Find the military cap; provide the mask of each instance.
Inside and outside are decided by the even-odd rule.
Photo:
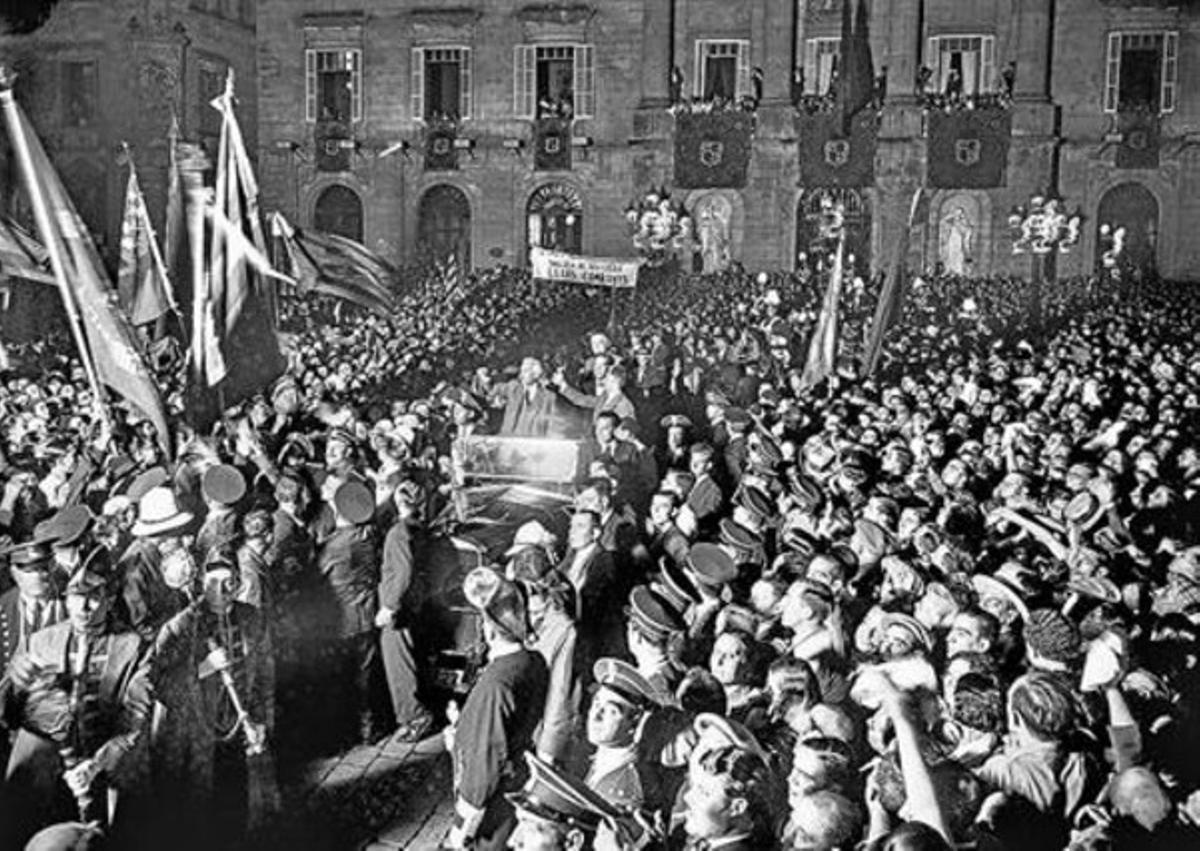
[[[224,506],[231,506],[240,501],[246,493],[246,482],[240,471],[231,465],[221,464],[209,468],[204,472],[201,482],[201,490],[205,499]]]
[[[306,435],[297,432],[289,434],[280,449],[279,455],[277,460],[282,461],[293,452],[298,452],[306,461],[315,458],[316,451],[312,440]]]
[[[750,513],[764,521],[769,519],[777,513],[776,507],[768,496],[756,487],[746,487],[741,494],[741,504]]]
[[[773,466],[780,464],[783,460],[783,455],[781,450],[776,442],[772,437],[760,436],[757,445],[756,453],[761,457],[763,463]]]
[[[664,600],[670,604],[681,615],[693,604],[699,602],[701,596],[694,582],[684,569],[674,563],[669,557],[665,557],[661,560],[662,580],[659,590]]]
[[[705,400],[706,404],[723,407],[727,407],[731,404],[730,400],[726,394],[719,390],[708,390],[705,394]]]
[[[1087,491],[1083,491],[1073,496],[1064,508],[1064,518],[1070,523],[1086,530],[1095,524],[1100,518],[1105,510],[1095,495]]]
[[[725,517],[719,523],[719,536],[722,543],[736,550],[743,551],[753,550],[762,545],[761,537],[739,524],[729,517]],[[695,552],[695,546],[691,551]]]
[[[286,392],[291,391],[299,394],[299,387],[294,378],[290,375],[284,375],[275,383],[271,390],[271,398],[273,402]]]
[[[660,426],[665,429],[676,427],[688,429],[693,427],[692,421],[686,416],[682,414],[668,414],[660,419]]]
[[[614,694],[625,703],[636,709],[646,709],[658,704],[654,687],[639,673],[635,667],[624,661],[615,658],[607,657],[596,661],[593,668],[593,673],[596,683]]]
[[[491,567],[480,567],[471,571],[463,581],[463,590],[467,601],[490,621],[514,640],[524,642],[528,632],[526,606],[519,587]]]
[[[824,497],[821,487],[812,479],[802,474],[798,474],[790,478],[788,482],[790,493],[794,501],[798,503],[801,509],[809,511],[817,509],[824,502]]]
[[[151,490],[168,484],[170,480],[167,470],[162,467],[153,467],[137,475],[126,490],[126,494],[133,503],[139,502],[143,496]]]
[[[327,443],[338,442],[345,444],[348,447],[355,447],[358,441],[354,433],[350,430],[342,426],[336,426],[329,431],[327,438]]]
[[[78,542],[89,529],[94,518],[92,512],[86,505],[78,504],[62,508],[50,518],[38,524],[34,533],[34,540],[60,546],[71,546]]]
[[[12,547],[5,552],[10,565],[22,571],[41,571],[49,568],[51,553],[45,541],[32,540]]]
[[[709,543],[697,543],[690,548],[688,559],[688,565],[699,581],[709,587],[718,588],[731,581],[737,576],[737,570],[733,558],[718,545]]]
[[[520,791],[505,795],[515,808],[527,815],[558,825],[594,832],[603,821],[616,818],[618,814],[611,805],[588,786],[576,779],[561,773],[531,753],[527,751],[524,755],[529,771],[529,779]]]
[[[629,617],[630,621],[637,631],[652,641],[661,641],[685,629],[686,625],[676,608],[669,602],[646,586],[639,586],[634,588],[630,595]]]
[[[933,639],[927,627],[915,618],[910,615],[898,612],[889,612],[884,614],[880,624],[880,631],[893,627],[898,628],[908,633],[927,653],[933,651]]]
[[[1113,581],[1103,576],[1076,574],[1068,581],[1068,589],[1073,593],[1110,603],[1118,603],[1122,601],[1121,591]]]
[[[783,548],[796,554],[810,558],[817,553],[817,541],[810,535],[798,527],[792,526],[784,530],[780,539],[780,543]]]
[[[726,422],[732,427],[744,427],[749,426],[752,420],[749,413],[744,409],[737,407],[729,407],[725,414]]]
[[[65,590],[66,595],[92,596],[101,592],[108,592],[108,579],[90,565],[85,565],[72,573]]]
[[[374,496],[367,486],[356,480],[350,480],[341,484],[334,493],[333,501],[336,511],[349,522],[356,525],[368,522],[374,516],[375,502]]]
[[[99,847],[103,840],[103,832],[96,823],[86,824],[79,822],[64,822],[51,825],[37,832],[24,847],[26,851],[85,851]]]
[[[694,728],[700,738],[697,748],[703,747],[707,753],[717,748],[732,746],[740,750],[751,754],[761,759],[764,765],[769,765],[770,762],[762,746],[750,731],[740,723],[716,714],[706,712],[698,715],[693,722]]]

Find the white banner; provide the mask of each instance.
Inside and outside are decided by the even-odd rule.
[[[557,282],[572,283],[611,288],[634,288],[641,261],[610,258],[600,258],[579,256],[533,247],[530,252],[533,278]]]

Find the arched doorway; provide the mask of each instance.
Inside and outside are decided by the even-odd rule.
[[[936,237],[931,246],[936,265],[948,274],[971,277],[987,275],[990,267],[989,254],[991,239],[991,206],[986,193],[962,191],[946,194],[941,200],[932,223]]]
[[[459,188],[446,184],[439,184],[429,189],[421,198],[418,211],[418,241],[420,248],[440,260],[454,256],[462,268],[470,268],[471,256],[471,208],[466,196]]]
[[[803,191],[798,204],[796,226],[796,264],[799,268],[801,254],[805,255],[810,265],[816,261],[812,254],[820,247],[819,227],[822,207],[826,199],[835,204],[842,204],[845,212],[844,223],[846,238],[846,255],[848,262],[852,257],[853,266],[848,265],[854,272],[865,277],[870,271],[871,220],[870,202],[865,192],[855,189],[823,188]]]
[[[1095,256],[1095,264],[1098,269],[1104,265],[1104,254],[1111,249],[1112,240],[1104,235],[1101,229],[1106,228],[1109,234],[1115,234],[1123,228],[1123,246],[1116,260],[1121,268],[1151,273],[1157,268],[1157,246],[1159,230],[1159,205],[1153,194],[1139,183],[1125,183],[1115,186],[1104,193],[1098,206],[1096,221],[1097,233]]]
[[[348,187],[341,185],[332,185],[323,190],[318,197],[314,210],[314,229],[338,235],[361,243],[363,239],[363,212],[362,203],[357,193]]]
[[[531,247],[540,247],[575,254],[582,252],[582,232],[583,206],[579,193],[567,185],[555,183],[542,186],[530,197],[527,207],[527,244]]]

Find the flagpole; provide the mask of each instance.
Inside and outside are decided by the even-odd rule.
[[[102,416],[111,426],[111,417],[106,404],[106,395],[100,383],[84,336],[78,311],[67,277],[64,261],[60,253],[58,240],[52,237],[52,224],[39,181],[34,173],[32,159],[19,115],[19,109],[12,92],[13,77],[6,67],[0,66],[0,105],[3,109],[9,133],[24,179],[34,217],[42,234],[44,243],[64,305],[83,366]]]

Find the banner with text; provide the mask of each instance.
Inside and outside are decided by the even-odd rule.
[[[532,276],[537,279],[567,283],[575,283],[593,286],[616,288],[634,288],[641,261],[610,258],[601,258],[578,256],[535,247],[531,251]]]

